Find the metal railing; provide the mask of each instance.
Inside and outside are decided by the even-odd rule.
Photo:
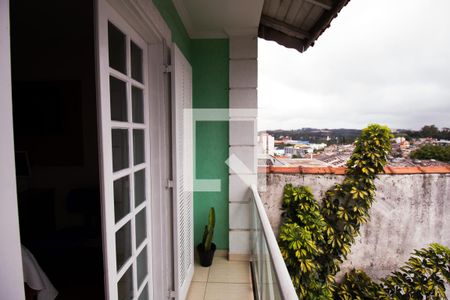
[[[255,186],[251,185],[249,193],[251,208],[251,216],[252,222],[251,235],[252,259],[253,281],[256,299],[263,300],[298,300],[297,295],[279,248],[277,241],[269,221],[260,197]]]

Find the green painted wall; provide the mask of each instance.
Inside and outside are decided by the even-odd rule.
[[[185,28],[171,0],[153,0],[154,5],[156,6],[160,13],[163,18],[169,27],[172,33],[172,41],[175,42],[180,49],[188,60],[191,61],[191,41]]]
[[[222,108],[229,109],[229,46],[227,39],[190,39],[180,18],[171,0],[153,0],[153,2],[172,31],[172,38],[191,64],[193,72],[193,108]],[[209,209],[212,205],[216,211],[216,227],[214,241],[219,249],[228,249],[229,242],[228,237],[229,230],[228,201],[229,196],[228,183],[228,168],[225,162],[229,154],[229,127],[228,122],[198,122],[196,129],[196,177],[200,179],[221,179],[221,192],[195,192],[194,197],[194,234],[195,244],[200,243],[207,218]]]
[[[214,241],[219,249],[228,249],[229,222],[228,209],[229,194],[228,183],[228,167],[225,163],[229,155],[229,123],[225,121],[209,122],[197,122],[196,131],[196,178],[201,179],[221,179],[221,192],[195,192],[194,197],[194,210],[195,230],[194,237],[196,244],[201,241],[204,227],[207,221],[208,212],[210,207],[215,207],[216,215],[216,224]],[[191,47],[193,74],[193,108],[229,108],[229,44],[227,39],[205,40],[192,40]]]

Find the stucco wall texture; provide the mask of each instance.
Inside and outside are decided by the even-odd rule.
[[[413,250],[425,247],[429,244],[435,242],[450,247],[450,174],[414,174],[412,175],[380,175],[376,183],[376,199],[370,211],[371,218],[368,223],[362,226],[360,235],[351,248],[351,253],[342,266],[341,273],[346,272],[353,268],[363,269],[370,276],[375,279],[381,278],[396,270],[406,262]],[[281,211],[283,188],[288,183],[295,185],[305,185],[311,187],[314,195],[320,202],[326,191],[335,183],[342,182],[345,176],[329,174],[260,174],[258,181],[261,197],[275,233],[277,233],[281,220]]]

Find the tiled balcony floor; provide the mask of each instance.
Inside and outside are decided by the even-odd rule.
[[[202,267],[196,262],[193,280],[187,298],[189,300],[254,300],[253,293],[250,266],[250,262],[230,261],[225,257],[215,256],[212,265],[209,267]]]

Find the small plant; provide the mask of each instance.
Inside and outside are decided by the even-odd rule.
[[[206,251],[210,251],[213,238],[215,225],[215,211],[213,207],[211,207],[209,212],[208,223],[205,227],[205,228],[202,241],[203,246]]]
[[[201,265],[206,267],[211,266],[214,255],[216,249],[216,245],[212,242],[214,233],[215,221],[215,211],[212,206],[209,211],[208,222],[205,226],[204,235],[203,233],[202,243],[198,244],[197,248],[199,255]]]

